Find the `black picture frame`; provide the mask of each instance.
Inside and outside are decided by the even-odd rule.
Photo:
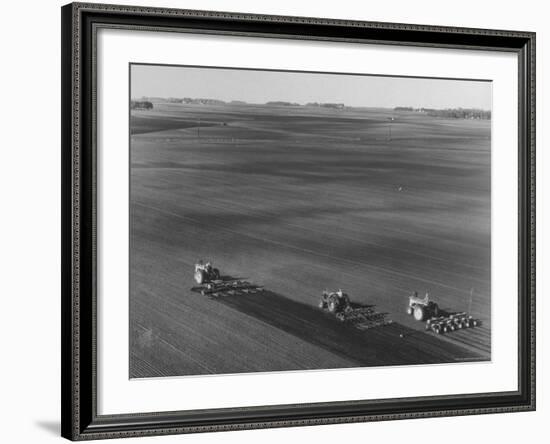
[[[535,410],[535,33],[529,32],[460,28],[313,18],[274,16],[95,4],[73,3],[62,7],[62,79],[62,193],[62,331],[62,437],[77,440],[324,424]],[[101,416],[97,414],[96,347],[96,223],[95,70],[95,38],[98,27],[196,32],[279,38],[305,39],[514,52],[517,56],[519,68],[519,131],[518,148],[519,170],[519,232],[518,383],[518,391],[460,395],[304,404]]]

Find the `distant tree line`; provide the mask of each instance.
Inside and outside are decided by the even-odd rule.
[[[132,109],[144,109],[146,110],[153,109],[153,104],[149,101],[139,101],[131,100],[130,107]]]
[[[170,103],[181,103],[190,104],[211,105],[222,105],[227,103],[221,100],[202,98],[193,98],[186,97],[182,98],[169,98],[166,100]]]
[[[283,101],[270,101],[266,102],[266,105],[285,106],[300,106],[300,104],[298,103]]]
[[[336,109],[342,109],[345,107],[344,103],[327,103],[309,102],[311,103],[307,103],[306,106],[312,106],[329,108]]]
[[[433,109],[423,109],[423,113],[424,112],[431,116],[438,117],[450,118],[465,119],[472,119],[491,120],[491,111],[476,109],[454,108],[456,109],[445,109],[441,110]]]
[[[212,105],[221,105],[225,104],[225,102],[221,100],[216,99],[200,98],[190,98],[186,97],[182,99],[182,103],[191,104]]]
[[[424,108],[402,107],[395,107],[394,111],[404,111],[421,112],[434,117],[462,119],[468,119],[491,120],[491,111],[473,108],[452,108],[442,109]]]
[[[248,102],[240,100],[232,100],[228,102],[216,99],[200,98],[195,98],[185,97],[183,98],[173,97],[167,98],[158,98],[158,100],[170,103],[196,104],[203,105],[223,105],[227,104],[242,105],[248,104]],[[311,102],[304,105],[296,102],[284,101],[269,101],[264,104],[270,106],[287,106],[298,107],[303,106],[318,107],[336,109],[342,109],[346,108],[345,103],[335,103]],[[151,99],[148,97],[142,97],[142,102],[133,101],[136,105],[135,109],[139,108],[139,103],[144,103],[145,99]]]

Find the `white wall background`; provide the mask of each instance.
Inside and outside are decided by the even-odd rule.
[[[0,89],[1,104],[0,171],[0,361],[0,435],[3,442],[45,443],[59,441],[60,383],[60,123],[60,6],[65,2],[53,0],[17,2],[13,0],[2,5]],[[540,321],[549,315],[550,304],[543,301],[548,285],[543,275],[549,244],[542,227],[549,221],[548,205],[543,202],[548,190],[549,181],[541,172],[550,170],[549,157],[544,151],[545,111],[550,104],[550,96],[543,77],[549,59],[550,33],[545,29],[550,22],[550,15],[544,2],[530,0],[521,2],[504,0],[450,2],[422,0],[401,0],[366,2],[347,0],[268,0],[261,2],[250,0],[130,0],[117,3],[288,15],[300,15],[365,20],[537,31],[537,42],[538,204],[538,412],[374,423],[135,439],[124,442],[244,443],[317,442],[338,442],[344,440],[391,442],[406,439],[408,443],[425,442],[439,435],[448,443],[462,443],[468,434],[471,442],[492,441],[502,443],[520,442],[525,439],[541,443],[550,417],[550,390],[544,379],[548,350],[546,339],[549,329]]]

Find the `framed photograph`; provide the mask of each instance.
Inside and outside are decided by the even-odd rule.
[[[528,32],[492,30],[75,3],[62,7],[62,436],[75,440],[522,411],[535,409],[535,34]]]

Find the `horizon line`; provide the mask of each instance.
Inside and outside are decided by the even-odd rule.
[[[234,99],[230,101],[208,97],[176,97],[172,96],[168,97],[158,96],[141,96],[139,97],[131,97],[129,101],[137,101],[147,99],[157,99],[164,100],[168,102],[172,100],[178,100],[175,102],[170,102],[176,104],[185,99],[189,99],[195,101],[202,100],[219,102],[226,105],[234,104],[257,105],[275,105],[279,104],[282,106],[317,106],[322,107],[322,105],[340,105],[344,108],[375,108],[402,111],[409,111],[403,108],[409,108],[413,111],[418,110],[471,110],[488,112],[492,112],[492,109],[476,107],[464,107],[460,106],[439,108],[424,106],[401,105],[390,107],[386,106],[366,105],[347,105],[343,102],[308,102],[304,103],[294,102],[290,102],[286,100],[270,100],[266,102],[250,102],[238,99]],[[192,105],[197,103],[188,103]]]

